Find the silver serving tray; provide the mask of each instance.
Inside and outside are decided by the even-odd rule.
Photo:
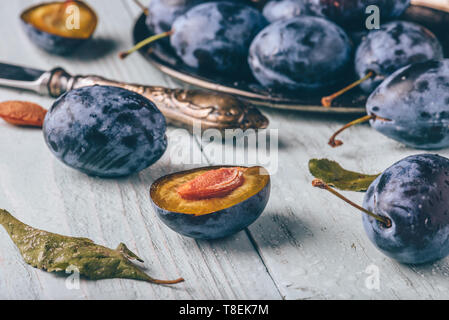
[[[256,105],[280,109],[285,109],[312,112],[351,114],[364,114],[367,95],[357,88],[335,100],[333,108],[325,108],[320,105],[321,97],[334,92],[336,87],[313,95],[301,93],[294,94],[268,91],[261,87],[251,75],[234,78],[224,77],[216,74],[208,74],[186,66],[176,55],[166,40],[140,50],[139,51],[151,64],[164,73],[172,77],[194,86],[220,92],[233,94],[244,100]],[[410,6],[401,19],[418,23],[427,27],[437,35],[445,48],[446,56],[449,56],[449,12],[422,4]],[[137,43],[155,33],[148,29],[145,23],[145,15],[142,14],[136,21],[133,31],[134,43]],[[340,88],[356,79],[355,74],[351,74],[341,82]]]

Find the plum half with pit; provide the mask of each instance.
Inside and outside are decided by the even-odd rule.
[[[97,17],[95,11],[82,1],[63,1],[61,2],[54,2],[39,4],[32,7],[24,11],[20,16],[22,24],[26,34],[33,43],[40,48],[50,53],[60,55],[72,53],[77,48],[91,38],[96,28],[97,22]],[[75,9],[79,14],[79,25],[69,17],[73,14]],[[70,23],[73,23],[73,28],[69,28]]]
[[[212,239],[226,237],[238,232],[252,224],[262,213],[268,201],[270,193],[270,175],[263,167],[240,167],[214,166],[179,172],[162,177],[153,183],[150,190],[151,201],[159,218],[171,229],[185,236],[201,239]]]
[[[446,257],[449,253],[449,159],[433,154],[422,154],[408,157],[398,162],[383,172],[370,186],[364,198],[363,207],[372,212],[390,218],[391,226],[387,228],[376,220],[367,215],[363,215],[363,225],[370,240],[386,255],[400,262],[410,264],[419,264],[433,261]]]
[[[360,30],[365,28],[365,21],[370,16],[366,12],[367,6],[374,5],[379,9],[380,19],[380,23],[384,23],[390,20],[400,17],[410,5],[410,0],[305,0],[308,9],[315,14],[324,16],[340,25],[350,28],[354,28]]]
[[[60,161],[71,167],[89,175],[108,178],[126,176],[140,171],[150,166],[162,156],[167,147],[166,128],[165,118],[153,103],[139,94],[118,87],[106,86],[93,86],[73,90],[66,93],[56,100],[48,112],[45,119],[43,129],[45,140],[50,150]]]
[[[346,33],[336,24],[319,17],[302,16],[286,20],[277,21],[261,31],[252,42],[248,60],[254,76],[263,86],[271,89],[292,91],[301,90],[317,90],[329,87],[336,83],[348,72],[352,58],[352,45]]]
[[[380,29],[369,32],[357,49],[355,57],[355,65],[356,71],[360,78],[365,77],[370,71],[374,75],[359,85],[365,92],[371,93],[384,79],[395,71],[410,64],[430,60],[440,60],[444,58],[442,46],[434,34],[426,28],[420,25],[411,22],[401,21],[395,21],[382,25]]]
[[[267,25],[267,21],[257,9],[243,4],[227,1],[211,2],[197,5],[176,19],[173,25],[173,34],[170,39],[171,44],[178,55],[186,65],[207,72],[219,72],[225,74],[236,74],[248,69],[247,62],[248,51],[251,42],[258,32]]]

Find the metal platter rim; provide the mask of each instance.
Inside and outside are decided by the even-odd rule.
[[[290,110],[327,113],[352,114],[365,114],[366,110],[365,107],[355,108],[357,107],[349,107],[327,108],[320,106],[301,104],[293,104],[286,101],[271,99],[267,96],[260,95],[252,92],[237,89],[214,83],[189,75],[183,73],[159,63],[155,60],[148,58],[149,62],[163,73],[188,84],[204,89],[225,93],[232,94],[252,104],[259,106],[285,110]]]

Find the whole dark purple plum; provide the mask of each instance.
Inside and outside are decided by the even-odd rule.
[[[324,16],[340,25],[350,27],[354,27],[358,29],[364,29],[366,25],[365,22],[369,16],[366,12],[366,8],[371,5],[375,5],[379,8],[380,18],[380,22],[384,23],[390,20],[401,16],[410,4],[410,0],[305,0],[308,9],[315,14]]]
[[[360,44],[356,52],[355,59],[355,69],[361,79],[370,71],[373,71],[375,75],[361,84],[361,88],[366,92],[371,93],[384,79],[395,71],[407,65],[418,62],[423,62],[429,60],[438,60],[443,59],[443,48],[434,34],[424,27],[411,22],[399,21],[394,21],[389,23],[382,25],[380,29],[371,31]]]
[[[172,25],[176,18],[188,11],[192,7],[201,3],[207,2],[207,0],[151,0],[148,6],[148,14],[146,20],[147,25],[153,32],[157,34],[169,31],[172,29]]]
[[[449,59],[438,61],[429,61],[410,65],[398,70],[381,83],[370,96],[366,105],[368,115],[376,115],[376,119],[369,121],[372,127],[383,134],[408,146],[420,149],[437,149],[449,147]]]
[[[118,87],[102,86],[93,86],[73,90],[68,92],[56,100],[47,114],[43,126],[44,138],[51,152],[60,160],[67,165],[89,175],[104,177],[115,177],[126,176],[140,171],[150,166],[162,156],[166,149],[167,143],[165,118],[153,103],[139,94]]]
[[[352,45],[346,33],[339,26],[323,18],[306,16],[301,16],[290,19],[278,21],[263,29],[256,37],[251,45],[248,61],[254,76],[262,85],[268,88],[284,90],[305,90],[325,88],[338,82],[349,69],[352,58]]]
[[[446,257],[449,253],[449,159],[434,154],[422,154],[408,157],[396,163],[382,173],[370,186],[364,198],[363,207],[373,213],[390,219],[392,225],[388,227],[367,215],[363,215],[363,225],[370,240],[386,255],[400,262],[410,264],[418,264],[430,262]]]
[[[309,12],[306,7],[304,0],[272,0],[267,2],[263,9],[263,13],[267,20],[271,23],[280,20],[284,20],[292,18],[298,16],[306,14],[306,16]]]
[[[259,11],[249,6],[234,2],[222,1],[220,2],[210,2],[198,5],[194,7],[176,19],[173,25],[174,34],[170,38],[171,45],[184,63],[191,67],[210,72],[217,72],[229,74],[240,73],[247,68],[248,49],[252,40],[261,29],[266,26],[267,21]]]

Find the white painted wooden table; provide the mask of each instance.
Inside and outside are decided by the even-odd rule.
[[[122,241],[144,259],[149,275],[161,278],[185,277],[185,283],[169,287],[128,280],[81,281],[80,290],[67,290],[64,277],[37,270],[25,264],[6,232],[0,227],[0,299],[21,299],[362,299],[449,298],[449,264],[447,259],[422,267],[411,267],[398,264],[377,251],[367,238],[362,227],[360,214],[327,193],[310,187],[311,177],[307,169],[308,159],[315,157],[326,157],[337,160],[348,168],[369,173],[378,172],[405,156],[418,153],[384,137],[366,126],[355,127],[344,135],[346,145],[334,150],[327,146],[327,138],[349,118],[310,115],[267,109],[262,109],[271,121],[270,129],[279,129],[279,167],[272,177],[272,195],[265,212],[250,228],[226,239],[213,241],[198,241],[178,235],[161,223],[150,206],[148,190],[152,182],[162,175],[193,166],[173,164],[169,156],[185,152],[192,138],[188,133],[173,135],[174,128],[169,129],[169,148],[162,159],[150,168],[127,179],[107,180],[92,178],[64,166],[52,156],[44,143],[40,130],[17,128],[0,121],[0,207],[7,209],[20,219],[33,226],[67,235],[88,237],[100,244],[115,248]],[[35,48],[21,30],[18,17],[23,8],[40,1],[16,0],[0,2],[0,61],[48,69],[59,65],[74,73],[100,75],[116,79],[152,85],[177,86],[174,82],[154,69],[138,53],[121,62],[116,53],[131,46],[131,30],[135,19],[140,13],[130,0],[88,0],[100,16],[94,41],[70,57],[64,58],[49,55]],[[37,102],[47,108],[51,107],[52,99],[14,90],[0,88],[0,100],[19,99]],[[379,268],[380,290],[371,289],[369,271]],[[363,193],[344,193],[356,201],[362,202]],[[196,136],[193,148],[201,157],[200,141]],[[445,150],[439,153],[449,157],[449,152]],[[220,148],[221,144],[214,144],[211,148]],[[203,156],[203,164],[209,164]]]

